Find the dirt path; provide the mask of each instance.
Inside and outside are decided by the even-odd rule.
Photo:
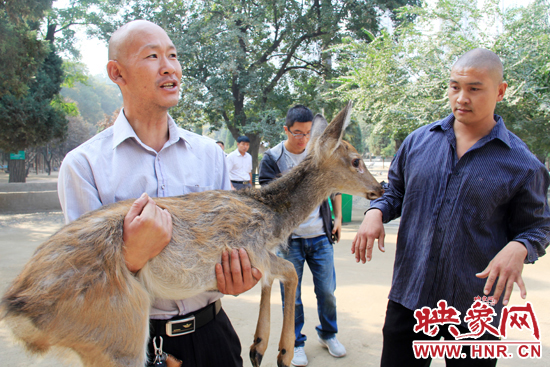
[[[303,298],[306,321],[304,330],[309,339],[305,347],[311,366],[323,367],[334,366],[378,366],[382,342],[381,332],[390,284],[398,222],[387,224],[386,253],[382,254],[377,251],[372,262],[365,264],[356,264],[350,253],[350,245],[362,218],[362,208],[355,207],[353,221],[345,225],[341,242],[335,246],[335,257],[337,276],[337,289],[336,293],[338,308],[339,339],[346,347],[348,355],[340,359],[333,358],[317,343],[315,329],[318,321],[310,270],[304,272]],[[0,216],[0,292],[5,289],[31,255],[36,247],[62,225],[62,213],[42,213],[8,216]],[[536,312],[541,330],[542,359],[523,359],[516,358],[499,361],[498,366],[517,367],[540,367],[550,365],[550,308],[550,256],[545,256],[533,266],[525,266],[524,279],[527,285],[528,297]],[[248,350],[252,340],[259,307],[260,289],[258,285],[250,291],[237,297],[225,296],[222,303],[242,340],[244,365],[249,367]],[[10,341],[9,331],[0,323],[0,365],[15,367],[56,367],[61,364],[51,357],[40,360],[28,356],[21,348]],[[278,340],[282,322],[281,303],[278,284],[274,284],[272,296],[272,323],[270,344],[261,366],[275,367]],[[534,340],[528,332],[510,331],[508,340]],[[516,289],[510,305],[523,305]],[[431,366],[443,366],[444,362],[436,360]]]

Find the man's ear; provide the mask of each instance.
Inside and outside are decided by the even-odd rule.
[[[508,85],[506,81],[505,83],[504,81],[500,83],[498,87],[498,91],[497,102],[499,102],[503,100],[505,93],[506,90]]]
[[[122,77],[121,65],[115,60],[109,60],[108,64],[107,65],[107,73],[109,77],[115,84],[119,85],[119,87],[126,84],[126,82],[123,76]]]

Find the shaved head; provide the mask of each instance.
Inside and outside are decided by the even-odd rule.
[[[148,108],[157,110],[163,117],[167,112],[168,108],[172,107],[178,103],[182,69],[177,57],[176,47],[168,35],[160,26],[145,20],[137,20],[128,23],[116,30],[112,35],[109,42],[109,60],[107,64],[107,74],[112,81],[119,86],[122,93],[126,117],[134,111],[141,111],[145,116],[151,113],[142,111]]]
[[[159,26],[151,22],[144,20],[136,20],[125,24],[115,31],[112,35],[109,41],[108,54],[109,60],[117,60],[125,58],[127,55],[128,49],[140,34],[148,32],[152,30],[160,30],[166,34],[164,30]]]
[[[503,66],[499,57],[493,52],[489,50],[480,48],[476,48],[467,52],[458,59],[453,66],[452,69],[461,69],[473,68],[481,70],[486,70],[497,85],[503,81]]]

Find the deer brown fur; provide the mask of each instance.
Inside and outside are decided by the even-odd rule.
[[[317,206],[331,194],[342,192],[373,198],[382,195],[382,189],[366,168],[355,149],[341,138],[351,111],[349,104],[322,133],[324,118],[316,115],[308,157],[290,172],[266,187],[241,191],[212,191],[165,198],[155,198],[157,205],[168,210],[172,214],[173,232],[169,245],[134,276],[127,268],[123,256],[123,220],[133,200],[108,205],[88,213],[62,228],[39,247],[3,297],[0,306],[0,316],[31,352],[44,353],[54,346],[73,349],[86,367],[142,367],[146,361],[146,346],[148,339],[149,311],[153,298],[184,299],[206,291],[217,291],[214,268],[221,258],[222,250],[245,247],[252,265],[263,272],[259,320],[250,353],[252,365],[259,366],[267,346],[269,334],[270,290],[274,278],[279,278],[284,285],[285,301],[283,328],[279,345],[278,366],[289,366],[293,356],[294,336],[294,302],[297,279],[293,264],[273,254],[277,247],[284,244],[291,233]]]

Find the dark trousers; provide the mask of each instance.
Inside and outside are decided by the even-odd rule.
[[[439,326],[440,331],[437,336],[431,337],[421,332],[415,333],[413,329],[416,324],[416,320],[414,317],[414,311],[410,310],[399,304],[390,300],[388,303],[385,322],[383,329],[383,346],[381,362],[381,367],[426,367],[430,366],[431,358],[423,359],[416,359],[413,350],[413,341],[418,340],[437,340],[442,337],[447,340],[455,340],[448,331],[447,326]],[[470,356],[470,346],[463,346],[462,353],[466,354],[466,358],[460,359],[446,358],[446,367],[495,367],[498,359],[472,359]],[[498,340],[498,338],[487,333],[476,340]],[[461,334],[470,333],[468,329],[462,326],[457,326]]]
[[[232,183],[233,187],[237,190],[245,189],[246,188],[250,188],[251,186],[251,184],[249,182],[248,184],[238,183],[232,181]]]
[[[175,337],[163,336],[163,351],[172,355],[183,362],[182,367],[243,367],[243,361],[241,357],[241,343],[230,321],[222,308],[213,320],[192,333]],[[150,340],[148,346],[149,364],[154,360],[154,350],[152,342],[154,335],[150,335]],[[157,337],[157,346],[160,344]]]

